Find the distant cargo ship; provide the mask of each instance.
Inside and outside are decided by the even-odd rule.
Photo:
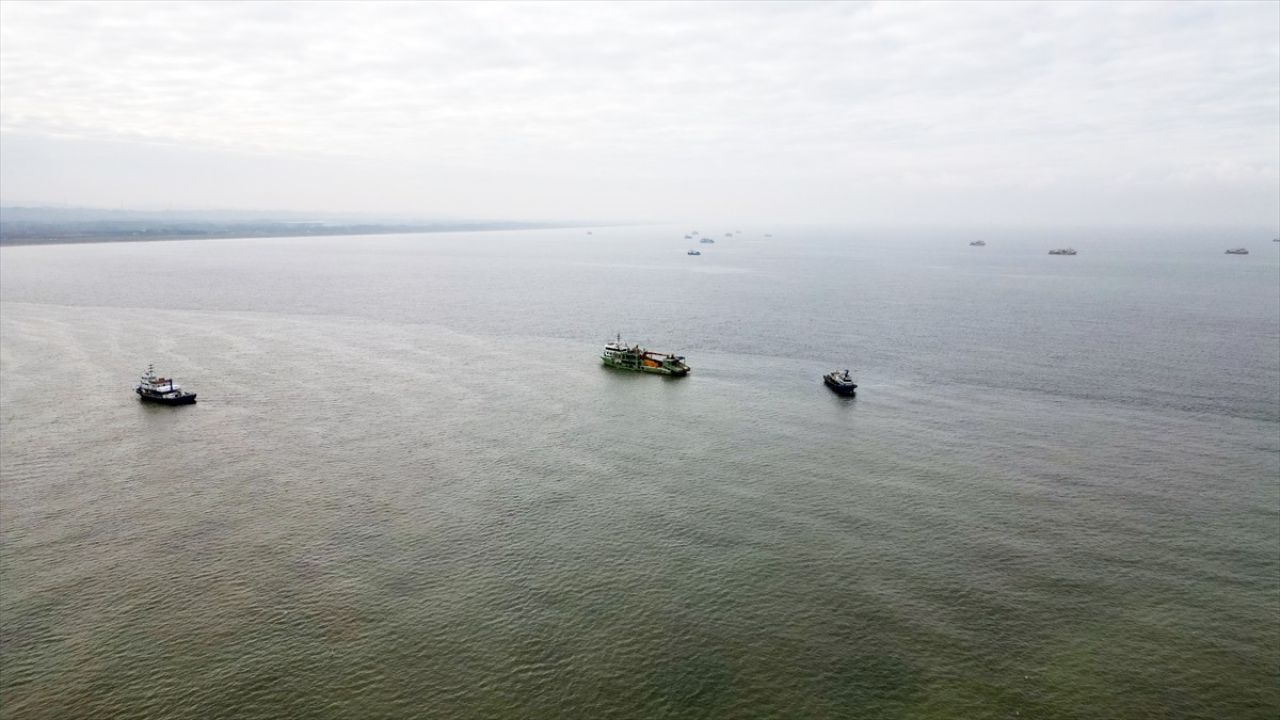
[[[601,356],[602,361],[605,365],[620,369],[674,376],[685,376],[692,370],[684,361],[685,357],[672,354],[648,351],[638,345],[628,346],[622,343],[619,335],[615,341],[607,344]]]
[[[975,240],[970,242],[969,241],[969,246],[978,247],[982,247],[986,246],[985,240]]]
[[[1072,256],[1077,255],[1077,251],[1072,248],[1062,248],[1050,250],[1048,254],[1053,255],[1067,255]]]
[[[1225,251],[1225,254],[1246,255],[1250,252],[1245,248],[1233,248]]]

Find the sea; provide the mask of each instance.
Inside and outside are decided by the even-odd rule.
[[[880,229],[637,226],[456,233],[18,246],[0,250],[0,718],[1079,718],[1276,718],[1280,713],[1280,245],[1266,232],[1183,229]],[[693,372],[683,379],[627,373],[600,364],[602,345],[616,338],[685,356]],[[194,407],[143,405],[132,388],[149,363],[199,396]],[[860,386],[854,399],[824,388],[822,374],[848,368]]]

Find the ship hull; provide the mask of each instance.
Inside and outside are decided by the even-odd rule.
[[[191,393],[174,396],[157,396],[145,394],[138,391],[140,401],[171,406],[191,404],[196,403],[196,393]]]
[[[675,369],[659,366],[637,365],[615,362],[608,359],[603,359],[602,362],[605,366],[621,370],[640,372],[655,374],[678,377],[688,375],[689,369]]]

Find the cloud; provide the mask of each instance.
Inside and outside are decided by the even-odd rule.
[[[1126,175],[1185,185],[1187,176],[1233,183],[1241,192],[1275,194],[1280,154],[1280,5],[1273,3],[305,3],[37,3],[11,0],[0,5],[0,134],[7,146],[33,138],[187,149],[195,156],[241,158],[247,175],[267,159],[276,167],[364,168],[369,183],[411,182],[412,188],[382,186],[384,197],[410,203],[415,191],[469,207],[564,217],[607,211],[628,216],[696,214],[700,205],[831,219],[908,206],[916,192],[986,189],[994,206],[1000,192],[1105,186]],[[873,209],[837,203],[814,188],[824,183],[888,198]],[[37,184],[9,171],[5,195]],[[366,198],[347,182],[334,182],[330,192]],[[309,202],[301,191],[279,196],[295,207]],[[1259,212],[1275,217],[1277,207],[1259,201]],[[1203,168],[1253,168],[1213,174]],[[369,209],[393,209],[368,198]],[[312,207],[343,201],[324,197]]]

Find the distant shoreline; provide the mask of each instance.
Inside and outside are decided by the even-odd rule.
[[[570,229],[578,226],[555,224],[517,223],[433,224],[411,225],[321,225],[285,223],[230,225],[216,224],[183,224],[177,227],[148,227],[144,228],[94,227],[98,223],[89,223],[69,225],[31,223],[21,227],[0,229],[0,247],[17,246],[194,240],[213,239],[254,239],[455,232],[483,232],[511,230]]]

